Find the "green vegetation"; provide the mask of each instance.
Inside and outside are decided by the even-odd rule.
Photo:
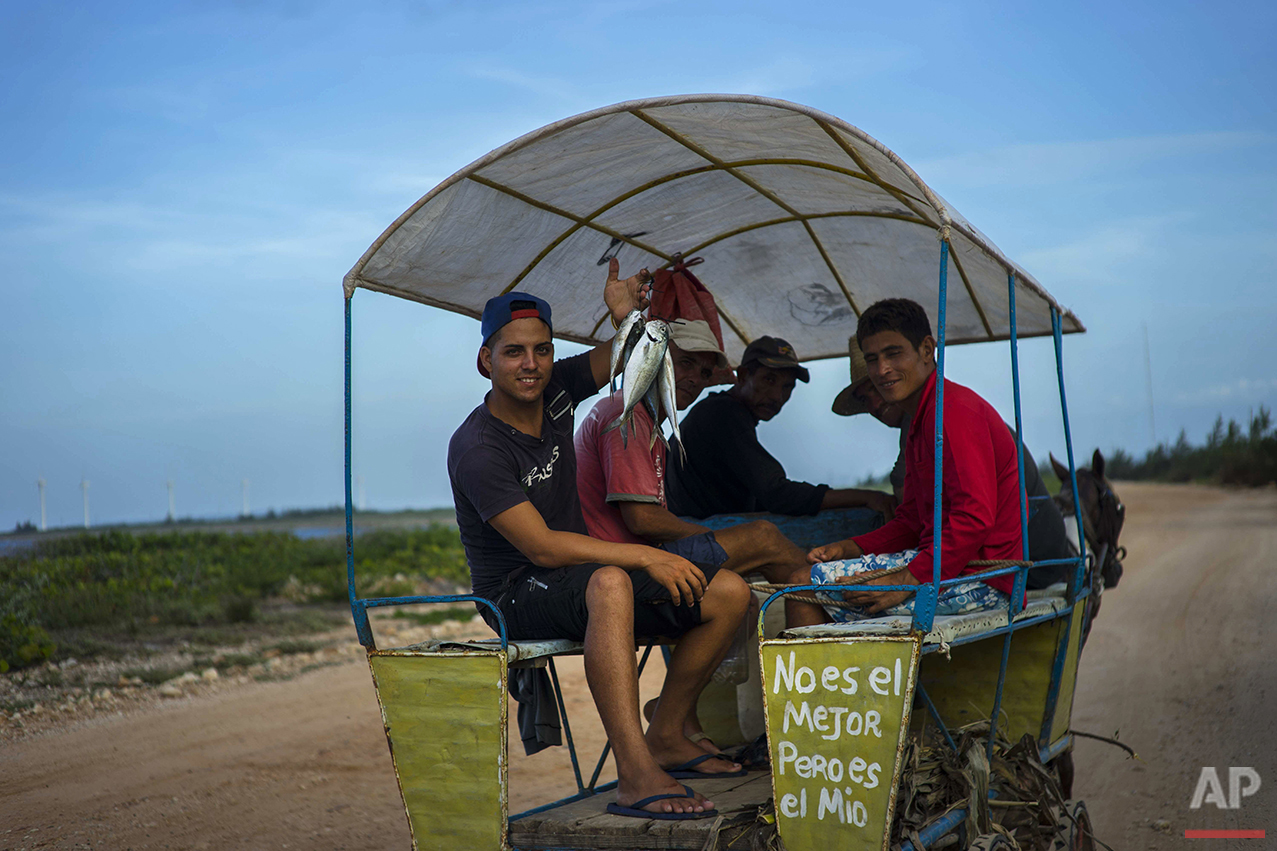
[[[1174,444],[1163,443],[1148,452],[1138,461],[1122,450],[1116,450],[1107,458],[1106,476],[1111,479],[1146,480],[1173,482],[1200,481],[1231,485],[1262,486],[1277,480],[1277,433],[1269,411],[1261,406],[1257,414],[1251,415],[1248,428],[1230,419],[1226,425],[1220,415],[1203,446],[1192,446],[1183,430]]]
[[[262,602],[282,598],[303,607],[346,600],[345,544],[333,539],[302,540],[290,534],[274,532],[251,534],[190,532],[138,535],[112,531],[43,541],[28,550],[0,558],[0,671],[39,663],[55,653],[53,637],[65,634],[89,648],[93,640],[82,635],[85,628],[117,628],[134,633],[157,626],[210,628],[233,635],[237,626],[263,619]],[[425,529],[372,531],[359,536],[355,567],[361,595],[415,594],[423,581],[439,578],[464,584],[468,579],[464,553],[455,527],[434,526]],[[331,627],[331,619],[303,608],[304,620]]]

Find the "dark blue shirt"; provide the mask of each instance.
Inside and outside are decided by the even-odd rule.
[[[508,574],[531,561],[490,524],[491,518],[525,501],[532,503],[551,530],[587,534],[576,486],[576,463],[573,438],[575,406],[598,391],[587,352],[555,362],[544,396],[544,414],[540,439],[524,433],[493,416],[484,403],[475,408],[450,439],[447,464],[458,524],[475,594],[494,599]]]

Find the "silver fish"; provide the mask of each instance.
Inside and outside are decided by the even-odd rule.
[[[660,408],[661,404],[658,385],[658,380],[650,385],[644,397],[644,405],[651,416],[653,425],[648,448],[650,452],[658,438],[668,448],[661,426]]]
[[[663,358],[657,382],[659,395],[665,410],[665,414],[671,422],[672,436],[678,443],[681,458],[684,465],[686,464],[686,454],[681,438],[678,422],[674,364],[671,355],[667,347]]]
[[[643,331],[644,325],[643,315],[637,310],[633,310],[624,318],[614,336],[612,343],[610,366],[610,391],[615,394],[616,388],[616,378],[618,367],[628,362],[629,355]]]
[[[656,379],[668,349],[669,327],[663,320],[653,320],[646,323],[641,337],[631,353],[625,365],[622,388],[623,396],[623,410],[620,416],[603,431],[605,433],[619,427],[622,431],[623,445],[628,446],[628,433],[627,426],[631,419],[633,410],[642,400]]]

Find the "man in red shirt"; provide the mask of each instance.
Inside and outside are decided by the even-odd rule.
[[[617,543],[650,544],[690,559],[720,565],[739,574],[761,573],[771,581],[784,581],[795,568],[806,564],[805,554],[768,521],[756,521],[712,532],[704,526],[684,521],[668,510],[665,491],[666,453],[660,442],[648,445],[654,424],[645,406],[635,407],[632,435],[624,442],[617,430],[605,431],[624,406],[619,392],[597,403],[576,431],[577,481],[583,513],[590,536]],[[695,401],[712,377],[715,367],[731,368],[705,321],[674,321],[670,327],[670,349],[675,371],[676,406],[683,411]]]
[[[818,605],[787,599],[786,608],[789,626],[911,612],[915,595],[907,591],[874,591],[872,586],[931,583],[933,574],[935,402],[935,342],[923,307],[909,299],[887,299],[870,306],[859,319],[857,337],[869,370],[870,381],[887,403],[899,406],[911,420],[905,446],[906,472],[902,500],[891,522],[865,535],[815,548],[807,555],[812,567],[794,571],[789,581],[798,584],[835,584],[865,570],[900,565],[909,569],[866,582],[841,596],[856,609]],[[973,391],[946,379],[944,386],[944,432],[941,579],[950,579],[982,569],[967,566],[973,560],[1019,560],[1022,556],[1018,470],[1015,443],[997,411]],[[936,613],[952,614],[1006,606],[1014,579],[1006,575],[949,586],[941,591]]]

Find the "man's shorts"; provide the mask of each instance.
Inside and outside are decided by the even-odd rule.
[[[681,539],[660,544],[660,548],[672,554],[680,556],[700,566],[707,565],[720,566],[728,560],[728,554],[717,541],[713,531],[707,531]]]
[[[979,579],[942,588],[937,603],[936,615],[952,615],[1007,607],[1009,597]],[[875,570],[898,567],[909,563],[918,555],[918,550],[912,549],[899,553],[866,555],[859,558],[819,563],[811,567],[811,584],[835,584],[838,578]],[[844,604],[822,606],[834,622],[848,622],[872,617],[912,615],[916,594],[900,604],[871,615],[863,608],[845,605],[843,591],[860,590],[864,586],[842,586],[837,593],[816,592],[816,596]]]
[[[560,568],[542,568],[530,565],[514,572],[494,600],[506,620],[508,637],[514,640],[565,639],[583,642],[587,625],[586,589],[591,577],[603,565],[597,564],[582,564]],[[634,632],[636,638],[668,637],[677,638],[701,623],[700,603],[675,606],[668,591],[643,570],[628,571],[634,591]],[[709,583],[719,568],[710,564],[697,564]],[[482,605],[479,612],[493,629],[497,629],[491,609]]]

